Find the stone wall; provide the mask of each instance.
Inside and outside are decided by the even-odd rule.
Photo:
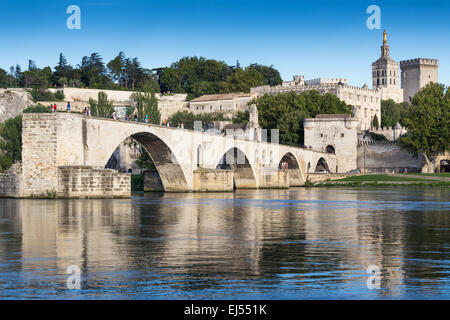
[[[212,170],[201,169],[194,171],[193,179],[194,183],[194,192],[218,192],[233,191],[234,188],[233,183],[233,179],[234,173],[230,170]]]
[[[21,176],[22,172],[20,163],[16,163],[11,166],[8,170],[0,174],[0,197],[9,197],[16,198],[20,197],[21,193]]]
[[[155,171],[146,171],[143,173],[144,179],[144,192],[164,192],[164,188],[159,174],[158,171],[154,170]]]
[[[422,166],[422,158],[417,159],[410,154],[400,149],[396,143],[390,142],[358,142],[357,152],[358,156],[357,158],[358,166],[362,173],[385,173],[398,172],[403,173],[405,168],[407,168],[408,172],[421,172]]]
[[[23,143],[22,150],[22,160],[23,184],[22,195],[25,197],[42,196],[48,194],[57,192],[58,175],[57,171],[57,135],[56,114],[23,114],[23,124],[22,139]]]
[[[289,182],[289,172],[284,170],[277,170],[275,171],[262,171],[260,175],[260,183],[259,187],[263,189],[266,188],[284,189],[288,189],[290,187]]]
[[[83,166],[71,166],[67,167],[58,167],[58,188],[57,197],[64,198],[113,198],[130,197],[131,193],[131,179],[129,174],[118,173],[117,171],[109,169],[95,169],[91,167]]]
[[[336,180],[343,179],[348,177],[357,176],[361,174],[335,174],[315,173],[310,173],[312,174],[308,174],[307,178],[309,182],[313,183],[322,182],[329,180]]]

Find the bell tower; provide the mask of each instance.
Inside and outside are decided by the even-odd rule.
[[[381,57],[377,61],[372,64],[372,70],[373,88],[389,87],[394,88],[399,88],[399,66],[397,62],[390,58],[390,48],[387,41],[387,34],[385,29],[383,35],[383,43],[381,47]]]
[[[381,57],[376,61],[372,65],[372,87],[375,89],[381,89],[382,93],[382,100],[392,99],[397,102],[403,102],[403,91],[400,87],[399,78],[399,64],[394,60],[390,57],[390,49],[387,38],[387,33],[384,29],[383,36],[383,42],[381,48]]]

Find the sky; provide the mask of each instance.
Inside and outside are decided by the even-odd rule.
[[[61,51],[71,65],[78,65],[83,57],[97,51],[107,63],[121,51],[131,58],[137,57],[145,68],[154,68],[167,66],[185,56],[200,56],[224,61],[234,66],[238,59],[242,67],[254,63],[274,66],[285,80],[291,80],[294,75],[304,75],[306,79],[321,77],[340,77],[349,79],[351,85],[362,86],[365,82],[371,87],[371,63],[379,58],[383,29],[387,30],[391,56],[396,61],[421,57],[440,59],[439,82],[450,85],[450,0],[410,0],[406,1],[392,0],[384,1],[368,0],[310,1],[296,0],[188,0],[155,1],[151,0],[0,0],[0,67],[8,71],[10,66],[18,64],[26,70],[30,58],[40,67],[55,66]],[[70,5],[78,5],[81,11],[81,29],[68,30],[66,22],[70,15],[65,12]],[[370,5],[378,5],[381,13],[381,29],[368,29],[366,22],[370,15],[366,11]]]

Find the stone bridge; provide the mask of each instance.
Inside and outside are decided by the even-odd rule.
[[[138,141],[149,154],[158,171],[165,191],[174,192],[185,192],[205,190],[222,190],[217,184],[224,183],[220,178],[221,173],[228,173],[225,183],[230,184],[230,179],[235,188],[262,188],[300,186],[304,185],[307,173],[325,167],[334,173],[336,166],[336,155],[317,152],[306,149],[272,143],[245,140],[234,137],[215,135],[201,132],[133,122],[91,117],[67,113],[54,113],[50,114],[23,114],[23,138],[21,192],[22,197],[38,196],[47,194],[66,197],[130,196],[130,175],[104,168],[117,147],[130,136]],[[288,162],[288,170],[280,170],[279,166],[282,161]],[[200,185],[205,183],[212,185],[213,189]],[[209,174],[209,182],[204,180],[205,174]],[[203,180],[195,175],[203,175]]]

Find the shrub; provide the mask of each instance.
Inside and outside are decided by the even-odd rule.
[[[44,106],[40,104],[33,106],[28,107],[23,110],[23,113],[51,113],[51,111],[49,107]]]

